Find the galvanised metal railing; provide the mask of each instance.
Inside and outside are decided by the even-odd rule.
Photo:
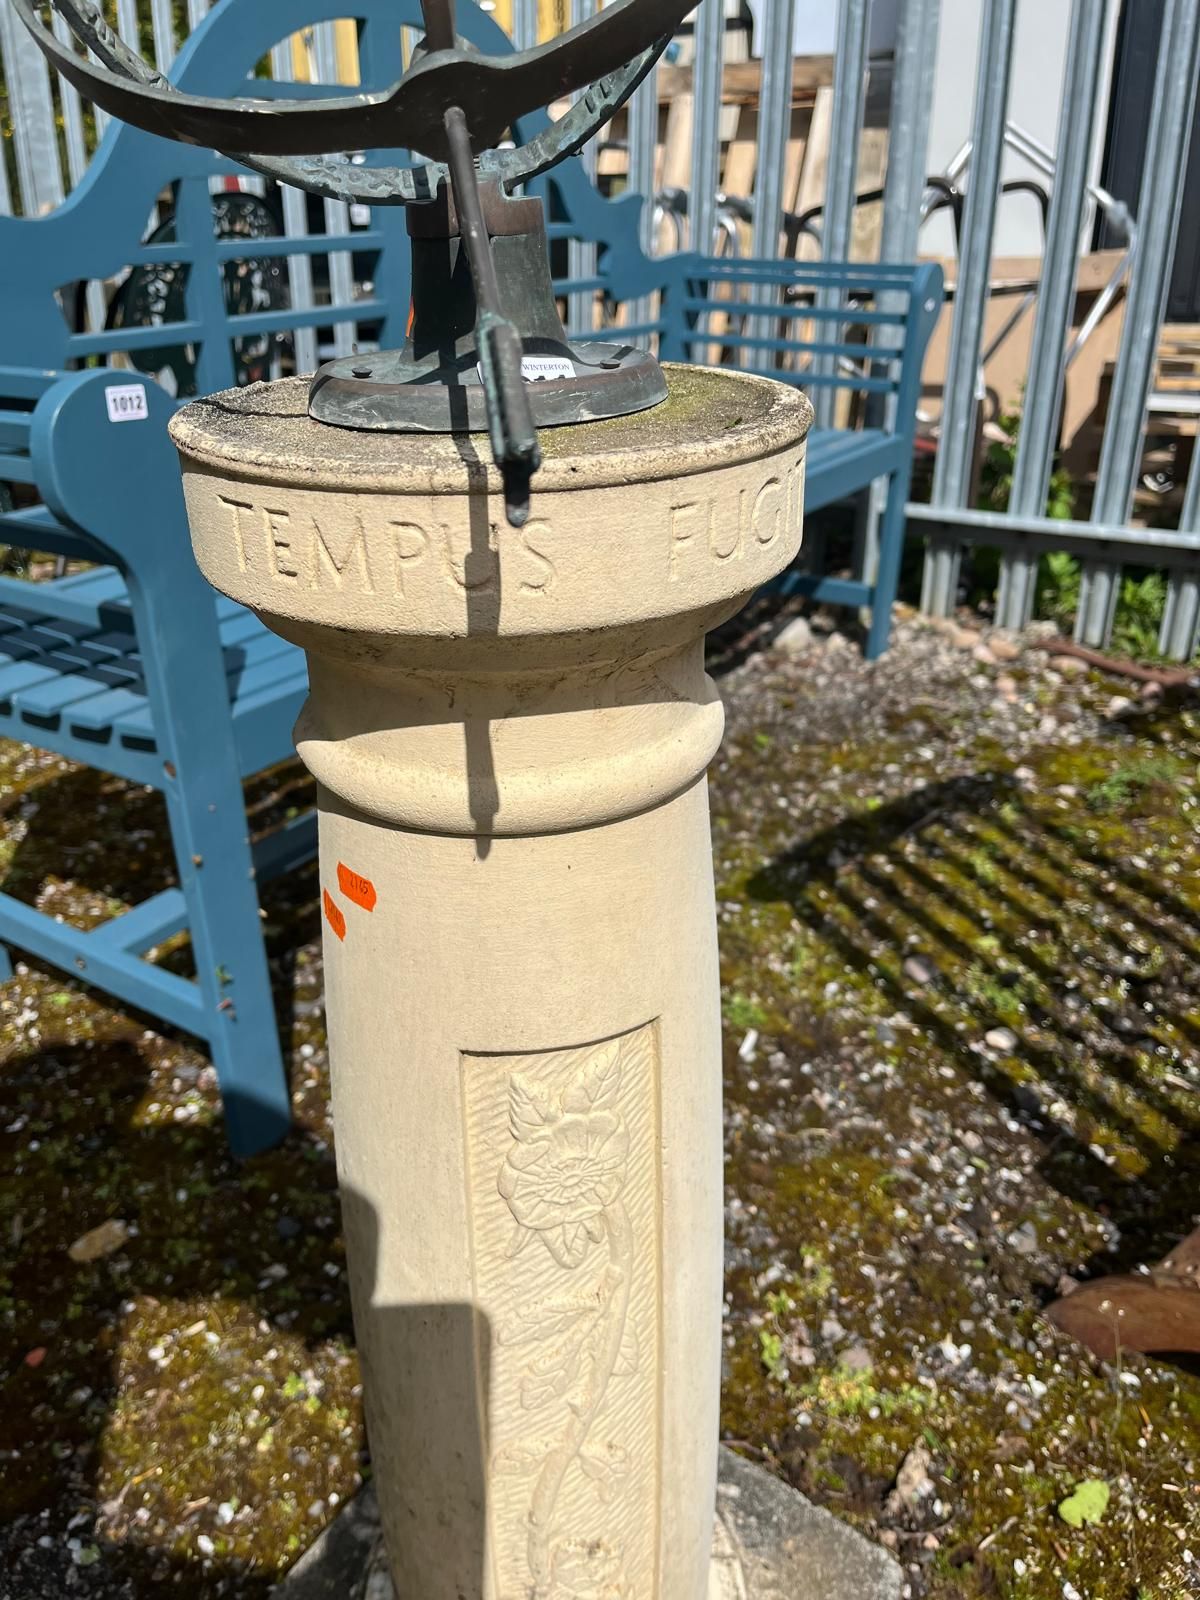
[[[1169,657],[1190,658],[1200,642],[1200,455],[1197,450],[1176,529],[1132,527],[1130,518],[1173,252],[1200,65],[1200,9],[1193,0],[1166,0],[1136,235],[1128,253],[1124,320],[1089,519],[1060,522],[1045,515],[1062,409],[1065,369],[1085,336],[1117,298],[1115,279],[1068,350],[1075,312],[1077,275],[1090,203],[1089,166],[1104,105],[1105,44],[1118,0],[1073,0],[1056,151],[1052,161],[1008,122],[1009,85],[1022,68],[1013,51],[1018,0],[984,0],[970,139],[953,173],[957,194],[965,187],[938,445],[930,503],[909,506],[910,532],[927,540],[922,605],[943,614],[955,604],[964,547],[998,546],[1002,556],[995,617],[1002,625],[1021,627],[1034,612],[1039,560],[1049,550],[1068,550],[1082,562],[1076,637],[1098,646],[1110,638],[1124,564],[1159,568],[1170,576],[1159,646]],[[1003,513],[971,506],[980,421],[981,373],[1001,170],[1006,143],[1033,158],[1051,183],[1046,233],[1010,500]],[[82,177],[103,123],[68,85],[50,83],[45,63],[6,4],[0,4],[0,60],[12,106],[15,187],[0,160],[0,211],[35,213],[56,206]],[[941,0],[901,0],[892,75],[888,161],[883,193],[880,257],[883,262],[913,261],[920,246]],[[760,19],[761,84],[757,126],[757,171],[749,206],[752,255],[779,256],[792,99],[794,0],[766,0]],[[693,118],[687,213],[672,211],[678,242],[707,251],[731,236],[730,212],[720,205],[720,116],[725,33],[723,0],[702,0],[694,20]],[[818,234],[826,259],[846,259],[850,253],[872,0],[840,0],[825,194]],[[653,73],[629,107],[629,186],[652,196],[659,129],[657,75]],[[155,63],[165,72],[177,51],[171,0],[114,0],[117,30],[134,45],[151,33]],[[595,245],[572,241],[567,273],[579,286],[569,299],[568,320],[574,332],[586,332],[597,312]],[[539,0],[498,0],[518,47],[537,38]],[[287,261],[292,305],[303,311],[315,303],[311,259],[299,254]],[[338,307],[354,299],[353,258],[344,250],[330,255],[329,298]],[[311,216],[303,195],[282,190],[283,226],[289,237],[306,237]],[[320,78],[334,77],[333,22],[312,29],[310,51]],[[329,351],[311,328],[297,336],[296,363],[304,371]],[[323,220],[326,234],[344,238],[350,228],[345,207],[329,202]],[[292,47],[284,40],[271,55],[273,76],[294,77]],[[770,300],[756,306],[749,290],[750,337],[769,330]],[[871,515],[861,516],[860,560],[869,573],[873,559]],[[640,222],[643,247],[655,246],[655,206],[646,205]],[[102,288],[88,287],[92,327],[103,326]],[[820,421],[831,421],[832,385],[814,392]],[[189,27],[206,13],[210,0],[187,0]],[[353,324],[333,327],[335,349],[348,348]],[[585,16],[598,0],[570,0],[572,21]],[[651,324],[653,307],[634,306],[634,323]]]
[[[1052,521],[1045,513],[1062,403],[1067,350],[1087,196],[1088,165],[1099,109],[1107,8],[1096,0],[1074,0],[1059,120],[1059,137],[1035,322],[1009,504],[1003,513],[967,506],[977,425],[980,349],[1012,53],[1015,0],[987,0],[972,135],[972,157],[938,453],[930,505],[910,507],[910,521],[930,535],[922,602],[925,609],[944,615],[956,599],[959,557],[966,542],[1000,547],[1002,557],[996,616],[1001,625],[1021,627],[1033,613],[1039,556],[1050,550],[1067,550],[1081,560],[1081,590],[1074,632],[1083,644],[1104,645],[1112,635],[1123,563],[1162,568],[1170,574],[1158,646],[1168,657],[1190,659],[1200,639],[1200,454],[1196,454],[1176,530],[1134,528],[1130,520],[1177,230],[1200,64],[1200,11],[1191,0],[1166,1],[1123,323],[1090,517],[1085,521]],[[907,9],[936,9],[938,0],[911,0]]]

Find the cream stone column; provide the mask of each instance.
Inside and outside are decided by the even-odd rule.
[[[712,1532],[718,1431],[723,1209],[718,975],[705,772],[721,738],[723,709],[702,664],[702,636],[794,557],[800,541],[807,400],[783,386],[738,374],[669,367],[670,399],[639,416],[544,431],[529,523],[508,527],[484,439],[351,433],[308,420],[303,381],[254,386],[189,406],[175,421],[195,551],[207,577],[307,651],[312,692],[296,729],[298,751],[318,781],[328,1009],[338,1162],[372,1451],[396,1588],[404,1600],[703,1600]]]

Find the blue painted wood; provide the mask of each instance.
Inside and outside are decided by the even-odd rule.
[[[180,885],[86,935],[0,894],[0,937],[202,1036],[217,1063],[234,1148],[248,1153],[280,1137],[288,1123],[288,1098],[259,927],[254,873],[287,869],[313,850],[308,818],[250,851],[240,779],[291,754],[290,730],[307,688],[302,655],[204,585],[191,559],[176,462],[164,430],[174,402],[147,378],[148,421],[114,426],[105,414],[104,388],[138,377],[95,367],[96,361],[191,344],[199,393],[237,382],[234,339],[350,321],[386,345],[401,342],[409,310],[409,257],[402,209],[375,207],[367,228],[303,239],[220,240],[214,236],[210,183],[241,170],[227,159],[112,123],[84,179],[65,203],[43,218],[0,218],[0,356],[0,478],[34,486],[45,504],[0,513],[0,539],[99,563],[96,571],[36,586],[0,578],[0,734],[29,740],[165,793]],[[921,360],[942,293],[936,268],[648,257],[638,245],[639,195],[603,199],[574,161],[531,185],[555,212],[549,234],[597,244],[597,275],[559,287],[660,306],[656,319],[621,329],[624,337],[658,336],[663,357],[679,360],[719,345],[728,356],[803,387],[818,382],[891,399],[886,427],[811,436],[806,500],[811,510],[888,480],[879,573],[873,585],[796,573],[787,582],[832,603],[871,605],[868,655],[884,648],[899,562]],[[190,38],[172,67],[173,81],[198,94],[235,95],[281,38],[345,14],[343,0],[222,0]],[[339,250],[373,254],[371,294],[349,307],[231,312],[222,269],[245,256],[313,256]],[[82,331],[69,325],[61,288],[158,262],[188,265],[177,320],[148,327]],[[381,88],[399,76],[401,26],[421,24],[420,0],[356,0],[364,87]],[[192,985],[143,961],[143,951],[186,926],[194,943],[198,980]],[[511,47],[490,14],[463,3],[458,28],[479,48],[498,53]],[[146,216],[168,188],[175,191],[175,240],[145,244]],[[740,302],[750,293],[781,301],[747,325]],[[532,138],[548,121],[543,112],[521,120],[518,137]],[[256,94],[305,92],[255,78]],[[704,330],[710,311],[728,331],[714,342]],[[827,358],[820,376],[802,370],[815,354]],[[10,970],[0,942],[0,981]],[[858,364],[843,373],[828,357]]]
[[[287,1081],[283,1072],[258,909],[241,783],[229,731],[228,689],[215,606],[184,541],[165,552],[159,520],[144,515],[149,501],[177,531],[186,525],[181,484],[165,429],[174,405],[156,384],[147,384],[148,421],[112,425],[107,418],[105,391],[114,382],[110,372],[99,370],[67,376],[37,402],[30,444],[39,486],[53,513],[69,525],[84,527],[121,558],[143,664],[145,691],[160,768],[158,783],[166,801],[197,974],[198,1029],[208,1042],[218,1073],[232,1148],[241,1154],[259,1150],[285,1133],[291,1119]],[[135,963],[127,996],[152,1008],[159,980],[154,966]]]

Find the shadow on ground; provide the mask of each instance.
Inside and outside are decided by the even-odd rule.
[[[121,1011],[49,970],[27,968],[6,987],[0,1100],[0,1235],[7,1245],[0,1280],[3,1355],[0,1404],[0,1596],[22,1600],[71,1594],[140,1597],[170,1592],[258,1600],[357,1485],[363,1464],[361,1417],[328,1113],[314,869],[265,888],[263,902],[275,1000],[291,1062],[296,1129],[279,1148],[243,1163],[229,1156],[212,1068],[186,1037],[163,1035],[153,1019]],[[87,926],[173,881],[160,796],[8,746],[0,848],[5,890]],[[247,794],[252,825],[264,829],[310,799],[307,782],[291,767],[257,782]],[[188,973],[191,953],[183,940],[162,952],[163,963]],[[70,1252],[99,1227],[95,1259],[75,1260]]]
[[[1011,773],[985,771],[939,782],[868,813],[859,824],[822,829],[750,879],[748,890],[757,899],[790,902],[803,925],[873,986],[955,1065],[978,1080],[1015,1118],[1052,1137],[1038,1170],[1061,1193],[1110,1217],[1120,1229],[1120,1246],[1095,1263],[1101,1270],[1129,1267],[1164,1254],[1192,1225],[1200,1168],[1200,1115],[1190,1088],[1170,1066],[1200,1050],[1196,981],[1200,952],[1194,912],[1166,878],[1104,842],[1121,836],[1101,810],[1063,809],[1029,795]],[[1145,779],[1145,788],[1170,776],[1166,769]],[[1142,782],[1116,786],[1115,799]],[[1101,809],[1109,802],[1102,791],[1091,803]]]

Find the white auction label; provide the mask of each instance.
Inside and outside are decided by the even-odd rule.
[[[572,378],[576,375],[574,365],[565,357],[526,355],[521,358],[521,376],[527,382],[536,382],[559,379]]]
[[[110,422],[121,422],[137,420],[146,420],[148,416],[147,396],[144,384],[139,383],[106,387],[105,394],[107,412]]]
[[[576,376],[576,370],[571,362],[565,358],[541,356],[522,356],[520,369],[522,378],[526,383],[535,383],[557,379],[572,378]],[[477,363],[477,374],[483,383],[483,369],[481,363]]]

